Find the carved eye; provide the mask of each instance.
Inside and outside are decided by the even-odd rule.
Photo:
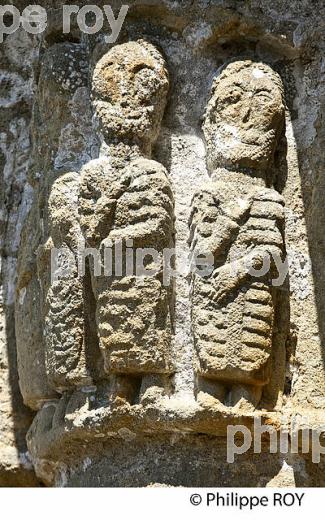
[[[272,95],[268,92],[262,91],[255,93],[255,97],[259,100],[258,101],[265,103],[268,103],[272,101],[273,100]]]
[[[156,82],[156,72],[152,68],[145,65],[141,65],[134,67],[133,71],[135,78],[136,83],[145,88],[147,88],[152,89]]]
[[[144,63],[139,64],[135,65],[132,69],[133,74],[136,74],[143,71],[153,71],[153,68],[148,65]]]
[[[227,91],[222,95],[219,97],[220,108],[226,108],[230,106],[234,105],[239,102],[242,96],[242,92],[236,89],[237,90],[230,90],[228,93]]]
[[[104,73],[111,75],[113,73],[114,69],[114,63],[111,61],[110,61],[106,63],[104,69],[103,68]]]
[[[229,103],[234,104],[238,102],[240,100],[241,96],[240,92],[236,91],[232,91],[225,99],[225,101]]]

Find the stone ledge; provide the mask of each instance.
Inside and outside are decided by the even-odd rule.
[[[204,435],[217,438],[226,438],[228,426],[244,426],[254,435],[254,419],[259,418],[261,426],[272,426],[278,434],[288,431],[291,438],[291,423],[299,434],[298,448],[302,447],[300,433],[304,431],[315,432],[320,430],[325,432],[325,414],[322,410],[300,409],[287,405],[281,412],[277,411],[272,412],[263,410],[251,412],[238,410],[216,404],[215,400],[199,402],[189,399],[173,397],[162,397],[149,403],[132,405],[117,400],[109,405],[100,403],[93,395],[79,391],[68,397],[64,396],[59,400],[46,403],[36,416],[27,436],[28,445],[33,462],[40,477],[44,479],[44,469],[39,470],[40,466],[47,468],[45,473],[50,475],[49,467],[57,468],[61,466],[70,466],[90,455],[101,451],[108,440],[115,439],[127,444],[144,436],[151,436],[180,434],[184,436],[193,436]],[[267,441],[268,434],[262,436],[263,441]],[[321,438],[325,437],[322,433]]]
[[[98,406],[98,402],[94,402],[92,395],[76,392],[68,399],[64,396],[59,400],[46,403],[36,416],[27,436],[29,450],[34,461],[43,459],[57,463],[71,461],[87,456],[88,451],[97,450],[99,445],[109,439],[115,438],[127,442],[144,435],[173,434],[181,434],[185,435],[202,434],[218,437],[226,437],[228,425],[242,425],[252,430],[254,422],[254,417],[261,417],[261,424],[271,425],[278,431],[281,426],[281,415],[276,412],[255,411],[246,413],[211,403],[200,404],[193,400],[163,397],[151,403],[131,405],[115,402],[109,406]]]

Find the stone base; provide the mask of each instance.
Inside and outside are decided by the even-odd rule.
[[[274,485],[281,485],[282,478],[276,475],[289,465],[298,474],[299,485],[312,485],[304,466],[311,461],[311,447],[306,454],[302,453],[301,432],[325,431],[323,414],[303,409],[299,413],[288,405],[282,413],[265,411],[245,412],[223,406],[215,400],[198,402],[190,399],[164,396],[143,404],[131,405],[117,399],[112,403],[102,402],[94,394],[78,391],[69,396],[65,395],[60,400],[48,402],[38,413],[27,436],[28,445],[37,474],[47,485],[118,486],[146,486],[152,484],[191,486],[203,485],[208,486],[263,486],[275,478]],[[269,434],[262,434],[262,454],[250,451],[236,457],[235,464],[227,464],[227,426],[245,426],[251,433],[254,440],[254,419],[258,419],[259,426],[271,426],[279,438],[281,433],[289,431],[288,439],[292,442],[291,429],[292,423],[300,434],[297,454],[269,453]],[[318,468],[322,465],[310,463],[314,469],[313,478],[318,478]],[[243,440],[240,433],[236,437],[240,446]],[[298,484],[291,475],[290,485]],[[260,460],[265,456],[265,464]],[[284,478],[288,482],[288,473]]]
[[[284,456],[279,453],[270,454],[268,442],[262,445],[262,453],[254,454],[251,449],[245,454],[237,456],[233,464],[227,463],[227,448],[225,439],[206,435],[180,434],[165,434],[126,440],[120,437],[103,441],[97,452],[94,446],[93,453],[80,459],[78,465],[72,466],[41,460],[36,465],[37,474],[49,475],[52,471],[52,485],[59,487],[140,487],[155,486],[210,487],[266,487],[325,486],[324,460],[320,465],[312,464],[308,456],[300,454]],[[73,444],[71,450],[75,449]]]

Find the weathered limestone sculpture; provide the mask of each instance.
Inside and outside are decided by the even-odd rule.
[[[37,410],[45,402],[57,398],[56,390],[69,387],[69,380],[75,380],[77,367],[82,356],[83,345],[81,328],[83,321],[80,280],[71,277],[70,283],[66,280],[51,284],[51,252],[55,246],[68,253],[71,259],[76,246],[76,237],[80,238],[77,217],[77,185],[78,173],[65,173],[72,168],[76,168],[90,157],[89,152],[91,137],[89,133],[89,110],[87,89],[88,69],[84,47],[80,44],[58,43],[48,48],[43,55],[40,63],[31,130],[33,139],[33,149],[29,171],[29,180],[34,188],[34,202],[23,231],[18,263],[17,297],[15,306],[17,351],[20,385],[25,404]],[[61,291],[61,309],[58,303],[60,299],[54,294]]]
[[[213,272],[208,276],[194,275],[192,297],[192,324],[197,357],[198,398],[205,400],[208,394],[225,405],[248,409],[256,407],[261,399],[263,389],[269,382],[272,375],[272,353],[274,349],[274,316],[277,311],[279,288],[271,281],[277,278],[275,266],[276,258],[284,260],[284,201],[280,194],[273,188],[271,175],[274,152],[284,127],[284,112],[283,87],[279,76],[264,64],[247,61],[240,61],[229,64],[215,81],[207,108],[203,128],[207,146],[207,162],[212,179],[194,196],[191,220],[191,244],[196,254],[212,253],[214,261]],[[284,357],[283,351],[277,355]]]
[[[66,155],[63,142],[54,162],[47,165],[44,189],[44,222],[43,244],[38,248],[37,255],[38,276],[41,285],[46,375],[51,388],[59,393],[72,388],[92,385],[92,376],[97,359],[90,359],[91,349],[89,345],[90,329],[86,291],[84,280],[78,273],[78,252],[82,249],[84,241],[82,235],[78,215],[79,169],[69,171],[72,165],[76,168],[80,165],[79,161],[85,152],[82,148],[84,137],[80,128],[73,121],[64,127],[60,135],[60,140],[66,140],[70,145],[74,144],[79,159],[73,160],[73,149]],[[56,52],[49,52],[43,65],[39,86],[45,100],[54,95],[58,106],[64,98],[68,98],[66,110],[73,111],[72,95],[82,97],[83,91],[81,87],[87,83],[88,73],[85,53],[75,45],[55,45]],[[64,75],[60,61],[69,59],[70,68]],[[47,106],[42,103],[39,108],[41,118]],[[81,128],[83,115],[79,109],[78,117]],[[60,117],[56,123],[60,125]]]
[[[91,350],[87,342],[87,321],[96,316],[99,344],[104,360],[104,374],[97,370],[98,378],[112,377],[111,394],[132,402],[154,383],[164,387],[165,376],[171,372],[169,349],[171,329],[171,290],[162,286],[163,248],[173,246],[173,197],[165,169],[159,164],[149,159],[152,145],[157,138],[165,106],[168,87],[168,75],[163,58],[152,45],[142,41],[117,46],[107,53],[98,63],[94,71],[92,85],[93,102],[103,141],[101,157],[84,165],[80,175],[69,173],[58,179],[52,189],[50,200],[51,241],[60,251],[59,263],[72,265],[69,276],[53,282],[48,292],[47,337],[50,365],[56,368],[53,377],[57,391],[62,391],[70,386],[86,386],[92,383],[88,368],[91,363]],[[153,248],[158,255],[145,262],[145,269],[155,269],[157,273],[154,277],[136,278],[133,262],[131,272],[125,272],[125,245],[131,245],[133,252],[140,248]],[[85,274],[78,272],[78,253],[82,254],[84,237],[86,247],[95,250],[95,258],[91,255]],[[113,266],[98,274],[96,263],[99,252],[103,261],[108,250],[112,253]]]
[[[103,355],[105,373],[112,376],[112,397],[124,398],[131,402],[144,395],[146,389],[154,384],[166,389],[165,376],[171,373],[170,348],[172,320],[172,291],[162,283],[163,249],[173,245],[173,197],[166,171],[162,165],[149,159],[152,146],[158,136],[161,120],[164,112],[169,83],[167,70],[162,56],[152,45],[143,41],[139,41],[116,46],[99,61],[94,71],[92,86],[93,102],[103,141],[103,154],[99,159],[88,164],[82,171],[80,201],[81,226],[88,246],[101,251],[102,261],[108,251],[111,255],[111,267],[105,264],[111,272],[96,276],[93,262],[91,268],[92,285],[96,302],[96,320],[98,328],[99,345]],[[151,248],[157,253],[144,259],[145,270],[154,269],[157,274],[153,277],[139,277],[135,270],[137,265],[136,256],[140,248]],[[126,245],[134,258],[126,265]]]

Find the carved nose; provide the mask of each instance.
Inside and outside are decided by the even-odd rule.
[[[242,116],[242,120],[245,124],[246,123],[250,120],[249,119],[251,111],[251,109],[250,105],[245,105],[243,109]]]

